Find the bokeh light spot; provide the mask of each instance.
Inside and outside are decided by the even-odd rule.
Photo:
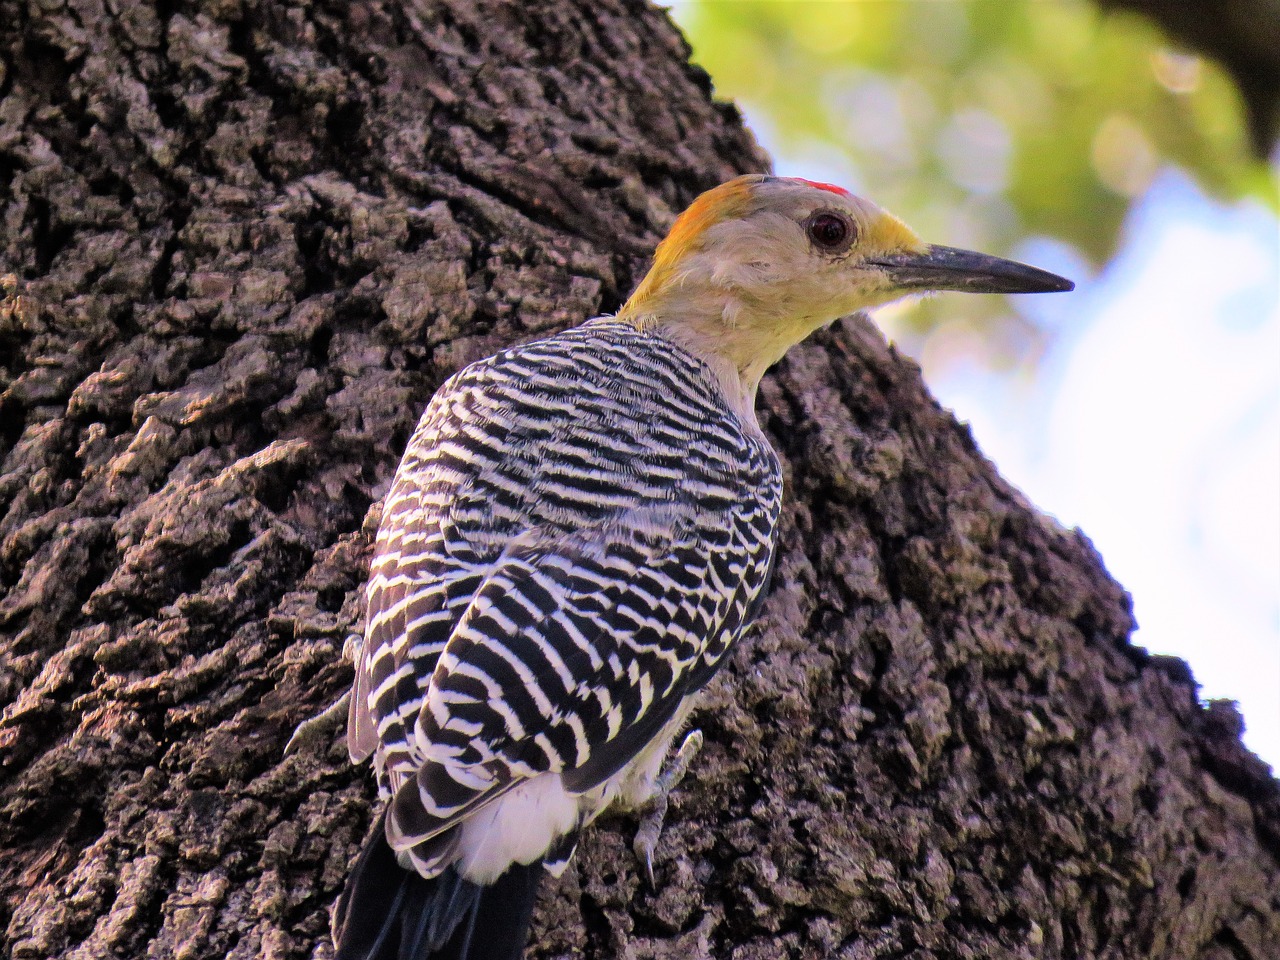
[[[1195,92],[1201,85],[1203,63],[1199,56],[1181,53],[1163,47],[1151,54],[1151,65],[1154,76],[1161,85],[1173,93],[1186,95]]]
[[[1137,197],[1147,189],[1156,173],[1158,161],[1157,154],[1142,129],[1127,115],[1112,113],[1101,123],[1094,137],[1091,152],[1092,166],[1100,181],[1111,190],[1124,196]]]

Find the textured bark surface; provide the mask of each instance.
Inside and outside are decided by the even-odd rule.
[[[358,615],[376,509],[419,411],[449,372],[505,343],[554,330],[618,306],[671,217],[703,187],[767,163],[731,109],[710,103],[708,84],[664,14],[625,0],[215,3],[0,2],[0,209],[0,546],[0,958],[328,958],[328,910],[372,818],[370,773],[348,764],[340,737],[283,760],[292,726],[341,695],[351,676],[341,648]],[[784,551],[765,619],[710,690],[697,719],[709,742],[674,801],[650,892],[630,857],[633,821],[618,818],[594,827],[567,876],[545,887],[529,953],[537,958],[1062,957],[1270,958],[1280,938],[1280,789],[1243,747],[1230,706],[1199,707],[1186,667],[1130,647],[1130,606],[1083,536],[1058,529],[1007,486],[870,323],[851,318],[796,351],[763,385],[762,419],[788,463]]]

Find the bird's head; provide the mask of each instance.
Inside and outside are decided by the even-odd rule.
[[[818,328],[842,316],[917,293],[951,290],[992,293],[1027,293],[1071,290],[1073,283],[1048,272],[1000,258],[925,243],[897,217],[838,187],[797,179],[748,174],[703,193],[676,221],[658,248],[650,271],[619,313],[619,317],[666,334],[697,353],[733,366],[752,395],[761,374],[793,345]]]

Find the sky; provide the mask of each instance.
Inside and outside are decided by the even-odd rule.
[[[1029,240],[1013,256],[1077,280],[1073,295],[1011,298],[1011,306],[1048,335],[1046,352],[1031,368],[996,370],[963,341],[982,334],[963,322],[962,296],[953,294],[958,321],[920,337],[903,322],[910,304],[885,308],[875,317],[893,340],[920,362],[934,395],[971,427],[986,456],[1042,510],[1090,537],[1112,575],[1133,595],[1139,646],[1188,661],[1203,699],[1235,699],[1245,717],[1245,745],[1280,772],[1280,229],[1275,215],[1256,201],[1224,203],[1208,198],[1176,167],[1159,171],[1131,209],[1117,255],[1097,275],[1069,246],[1047,239]],[[852,185],[847,161],[831,150],[788,154],[774,138],[767,115],[739,102],[750,128],[775,161],[775,173]]]
[[[902,324],[909,303],[878,312],[877,319],[889,336],[921,363],[926,381],[940,402],[969,424],[983,453],[1043,511],[1090,537],[1109,571],[1132,595],[1138,628],[1132,641],[1155,653],[1182,657],[1191,667],[1203,699],[1235,700],[1245,720],[1244,743],[1280,772],[1280,234],[1275,216],[1254,200],[1228,205],[1207,198],[1180,170],[1163,170],[1131,212],[1118,253],[1096,277],[1070,247],[1045,239],[1027,241],[1013,256],[1078,281],[1075,294],[1017,299],[1016,309],[1053,334],[1033,373],[992,370],[975,351],[969,360],[945,326],[921,341]],[[791,157],[776,164],[778,174],[821,178],[824,168]]]
[[[1112,575],[1130,591],[1139,628],[1133,640],[1154,652],[1178,656],[1190,664],[1204,699],[1236,699],[1246,722],[1245,743],[1274,768],[1280,770],[1280,233],[1275,216],[1255,203],[1223,205],[1207,198],[1182,174],[1170,169],[1159,176],[1131,214],[1119,254],[1094,278],[1069,253],[1046,242],[1031,242],[1018,252],[1022,258],[1082,281],[1071,298],[1043,298],[1021,307],[1058,331],[1033,378],[1001,377],[975,363],[953,362],[933,371],[924,345],[924,374],[941,402],[970,423],[980,446],[1009,480],[1063,524],[1080,527],[1096,545]]]

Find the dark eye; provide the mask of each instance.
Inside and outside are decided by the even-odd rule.
[[[830,211],[815,213],[808,218],[805,225],[807,235],[814,245],[826,252],[842,252],[850,246],[855,238],[856,232],[853,223],[844,215]]]

